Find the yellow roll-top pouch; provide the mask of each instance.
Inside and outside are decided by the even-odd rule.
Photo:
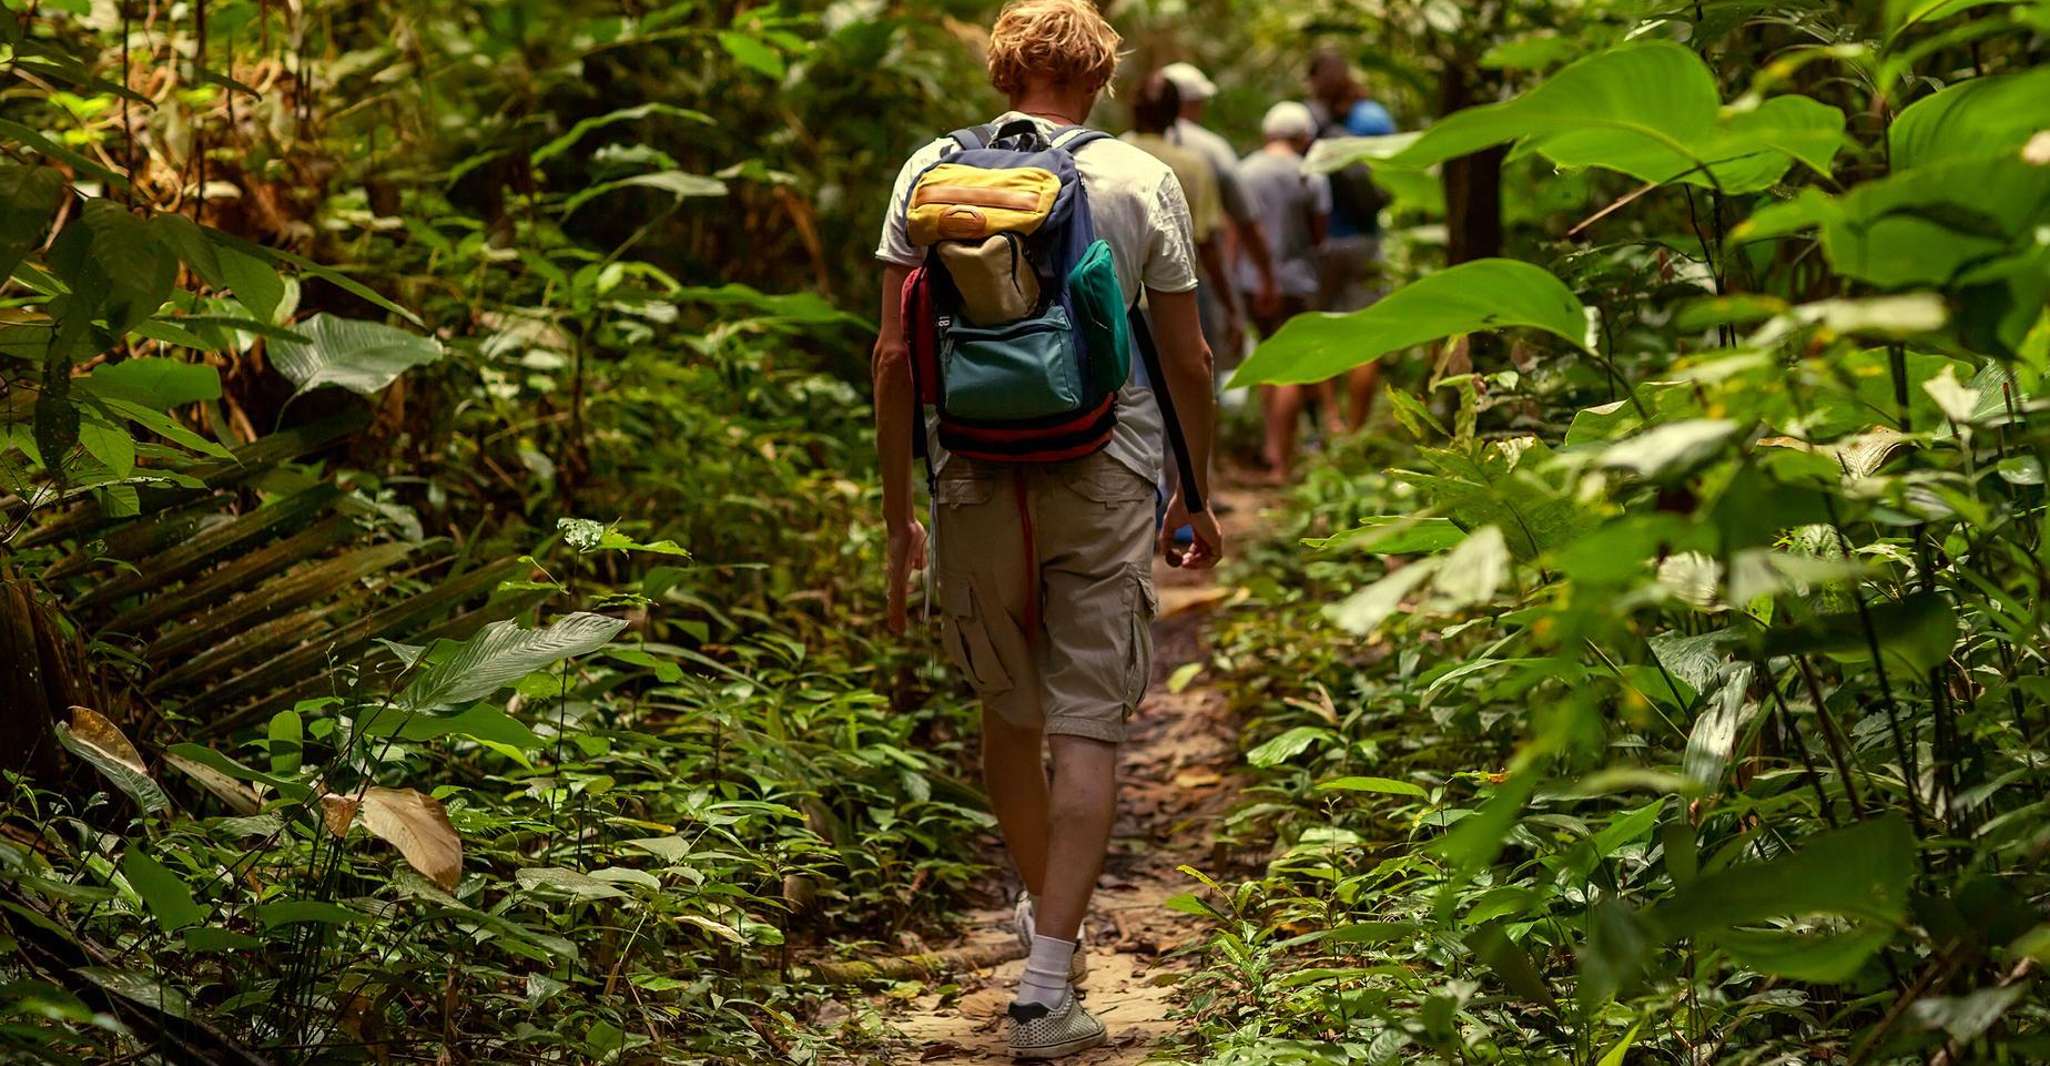
[[[914,245],[927,246],[943,240],[979,241],[999,233],[1031,234],[1037,230],[1050,213],[1061,186],[1057,175],[1038,167],[995,169],[941,163],[928,170],[913,187],[907,212],[908,234]]]

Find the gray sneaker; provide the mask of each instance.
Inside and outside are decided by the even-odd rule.
[[[1008,1047],[1014,1058],[1032,1060],[1054,1059],[1103,1045],[1107,1040],[1107,1032],[1102,1023],[1086,1011],[1071,990],[1058,1006],[1050,1009],[1043,1006],[1013,1004],[1008,1011],[1012,1026],[1008,1039]]]
[[[1025,954],[1029,957],[1032,947],[1032,940],[1036,932],[1036,919],[1034,905],[1030,896],[1021,894],[1014,912],[1014,927]],[[1071,982],[1080,983],[1086,978],[1088,971],[1087,951],[1088,947],[1086,922],[1078,931],[1078,942],[1076,950],[1071,958],[1069,978]]]

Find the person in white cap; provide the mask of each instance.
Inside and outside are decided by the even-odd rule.
[[[1261,122],[1265,144],[1238,164],[1237,177],[1252,214],[1256,217],[1279,296],[1268,310],[1256,310],[1253,321],[1262,337],[1271,337],[1294,315],[1310,308],[1320,288],[1318,252],[1325,239],[1331,208],[1329,179],[1303,171],[1303,157],[1315,139],[1316,122],[1307,105],[1287,100],[1271,107]],[[1308,399],[1308,386],[1265,386],[1262,395],[1265,429],[1264,457],[1272,477],[1285,481],[1291,474],[1297,425]],[[1260,283],[1257,272],[1241,259],[1238,281],[1247,290]],[[1316,385],[1327,412],[1333,411],[1331,382]]]
[[[1159,72],[1177,88],[1181,102],[1179,118],[1170,131],[1169,140],[1202,156],[1216,172],[1221,204],[1230,226],[1231,246],[1249,259],[1259,283],[1248,290],[1255,313],[1269,313],[1278,294],[1265,243],[1259,235],[1259,222],[1249,206],[1236,178],[1237,156],[1228,140],[1200,124],[1209,101],[1218,90],[1201,69],[1184,61],[1164,66]],[[1242,337],[1238,326],[1245,318],[1229,278],[1217,278],[1211,290],[1216,294],[1205,300],[1204,319],[1206,334],[1217,357],[1220,380],[1234,367],[1241,353]]]

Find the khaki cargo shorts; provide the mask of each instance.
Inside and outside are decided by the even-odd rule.
[[[1155,539],[1155,485],[1103,451],[1082,459],[1060,464],[1010,467],[951,457],[942,469],[936,490],[935,555],[944,644],[987,708],[1015,726],[1120,744],[1150,676],[1152,647],[1150,625],[1157,608],[1150,561]],[[1034,559],[1026,556],[1028,522]]]

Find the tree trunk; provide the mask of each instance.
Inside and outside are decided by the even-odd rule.
[[[1503,254],[1501,198],[1502,165],[1506,155],[1506,146],[1497,146],[1447,161],[1443,166],[1441,179],[1445,193],[1447,216],[1447,266]],[[1479,103],[1476,72],[1462,60],[1448,63],[1441,79],[1439,118]]]

